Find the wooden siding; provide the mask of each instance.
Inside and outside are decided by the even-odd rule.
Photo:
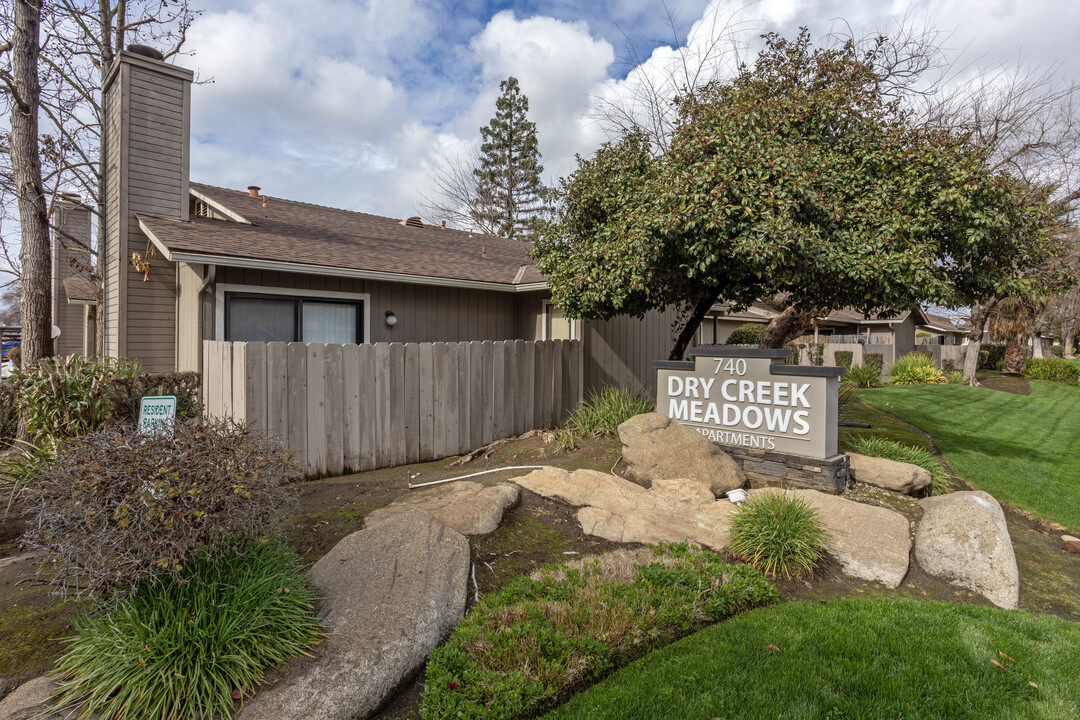
[[[63,283],[65,278],[85,276],[72,269],[69,260],[74,260],[88,269],[90,265],[91,217],[89,209],[81,205],[62,202],[54,207],[52,249],[52,323],[62,330],[54,345],[54,352],[59,355],[84,354],[84,323],[85,309],[83,305],[69,303]]]
[[[308,476],[330,475],[426,461],[466,453],[494,440],[561,424],[581,399],[580,369],[581,343],[577,341],[510,342],[336,344],[209,342],[203,343],[204,401],[207,415],[249,422],[282,440]]]
[[[674,324],[679,318],[675,307],[647,313],[643,319],[622,316],[603,321],[589,321],[584,324],[583,382],[586,392],[599,390],[608,385],[624,387],[635,391],[644,387],[651,396],[655,390],[656,372],[651,365],[655,360],[667,360],[675,339]]]
[[[203,265],[197,264],[177,263],[177,291],[176,340],[177,371],[201,371],[201,349],[200,322],[201,310],[200,293],[203,282]]]
[[[191,73],[183,69],[123,52],[106,83],[106,240],[108,247],[106,266],[106,355],[136,359],[149,371],[171,371],[177,367],[177,319],[178,269],[158,255],[138,226],[137,213],[185,221],[189,216],[188,183]],[[131,258],[135,251],[145,258],[153,255],[148,276],[132,267]]]

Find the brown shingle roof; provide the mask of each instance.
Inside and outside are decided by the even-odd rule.
[[[63,285],[68,302],[79,303],[91,303],[96,302],[96,293],[93,284],[88,280],[82,278],[71,277],[63,279]]]
[[[527,253],[530,243],[435,227],[418,228],[399,224],[399,220],[267,196],[265,209],[261,198],[252,198],[248,193],[192,183],[190,188],[243,217],[252,224],[204,218],[182,222],[141,215],[139,219],[170,252],[215,256],[417,276],[439,279],[505,284],[509,286],[544,282]]]

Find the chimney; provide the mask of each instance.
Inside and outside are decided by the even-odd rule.
[[[446,229],[446,220],[442,220],[441,225],[441,229]]]
[[[73,263],[89,272],[91,252],[91,213],[78,196],[64,194],[53,204],[51,217],[52,233],[51,279],[52,283],[52,324],[62,329],[60,336],[56,339],[54,349],[57,355],[85,354],[88,349],[84,347],[84,311],[82,305],[70,303],[64,284],[65,279],[77,279],[89,282],[87,272],[79,272],[73,267]]]
[[[136,215],[149,215],[180,221],[189,221],[189,152],[191,71],[162,61],[160,53],[144,46],[131,46],[118,54],[103,84],[103,134],[105,181],[104,205],[105,229],[104,289],[103,306],[105,330],[102,352],[107,357],[123,357],[139,360],[147,371],[173,371],[177,365],[175,332],[146,332],[147,325],[157,328],[175,327],[177,268],[158,254],[140,229]],[[144,273],[133,267],[132,254],[139,253],[150,265],[144,283]]]
[[[252,185],[248,186],[249,196],[253,198],[257,198],[260,197],[260,192],[261,188],[258,186]]]

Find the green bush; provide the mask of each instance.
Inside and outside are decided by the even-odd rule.
[[[897,359],[890,368],[890,383],[896,385],[923,384],[945,384],[946,378],[942,371],[937,369],[933,356],[928,353],[914,352]]]
[[[728,337],[724,344],[729,345],[750,345],[759,346],[766,330],[766,325],[757,323],[747,323],[735,329]]]
[[[866,352],[864,355],[864,363],[876,367],[880,376],[881,371],[884,369],[884,358],[883,354],[879,353]]]
[[[982,344],[980,351],[977,369],[982,370],[1000,370],[1004,363],[1006,347],[1003,345]]]
[[[950,488],[948,476],[943,465],[934,454],[928,450],[877,437],[860,438],[855,447],[855,452],[859,454],[874,457],[878,457],[919,466],[927,470],[931,476],[931,482],[928,493],[935,496],[948,492]]]
[[[843,384],[851,385],[861,388],[870,388],[877,387],[880,382],[880,370],[875,366],[871,364],[853,364],[845,370],[843,378]]]
[[[1048,380],[1071,385],[1080,384],[1080,365],[1058,358],[1029,359],[1022,373],[1023,377],[1034,379]]]
[[[812,574],[823,553],[828,536],[818,511],[802,499],[779,490],[769,490],[751,496],[731,517],[731,540],[730,551],[769,575],[797,578]]]
[[[807,343],[806,346],[810,364],[813,366],[823,366],[824,362],[824,351],[825,343]]]
[[[9,446],[15,439],[19,418],[17,407],[17,392],[14,385],[9,382],[0,382],[0,450]]]
[[[1052,345],[1049,349],[1050,357],[1059,358],[1063,358],[1064,354],[1064,350],[1063,346],[1059,345]]]
[[[946,375],[954,371],[961,370],[956,365],[951,359],[942,359],[942,370]]]
[[[834,351],[834,363],[838,366],[846,368],[850,367],[852,363],[854,354],[852,351]]]
[[[801,349],[799,345],[793,341],[789,341],[783,345],[783,349],[788,350],[791,354],[789,357],[784,359],[784,365],[799,365]]]
[[[644,388],[635,393],[623,388],[608,386],[597,392],[592,392],[582,402],[580,406],[571,412],[566,426],[583,437],[601,434],[616,435],[618,426],[635,415],[652,412],[655,407],[654,402],[648,397]]]
[[[536,717],[614,669],[699,628],[739,612],[778,601],[778,592],[759,572],[746,565],[729,565],[713,552],[681,544],[637,551],[638,562],[632,562],[623,551],[557,568],[548,568],[532,577],[520,577],[473,608],[446,642],[434,651],[428,664],[420,714],[424,720],[451,718],[500,719]]]
[[[916,338],[920,339],[925,338],[930,338],[934,336],[931,333],[923,331],[917,331],[916,334]]]
[[[201,413],[199,373],[145,374],[134,361],[69,356],[45,359],[15,376],[13,382],[17,390],[19,411],[25,419],[28,431],[43,448],[50,449],[58,442],[102,427],[114,421],[136,423],[138,415],[142,395],[176,395],[178,417],[198,417]]]
[[[317,597],[307,585],[298,559],[285,545],[274,541],[248,544],[241,552],[199,557],[172,582],[145,582],[130,599],[119,602],[105,613],[75,622],[77,633],[53,670],[61,682],[57,695],[63,708],[81,705],[81,713],[97,712],[102,720],[137,718],[148,720],[176,720],[233,717],[236,706],[231,694],[237,690],[250,694],[263,679],[263,672],[316,645],[322,634],[313,613]]]
[[[252,428],[227,421],[178,420],[173,438],[163,434],[144,437],[132,426],[111,426],[63,443],[53,461],[45,465],[24,493],[30,529],[25,536],[28,545],[49,551],[41,574],[63,592],[99,594],[114,591],[124,595],[151,575],[180,572],[191,557],[212,547],[222,550],[270,531],[295,500],[295,490],[288,484],[300,475],[278,443]]]
[[[962,371],[953,369],[945,373],[946,383],[949,384],[965,384],[966,382]]]

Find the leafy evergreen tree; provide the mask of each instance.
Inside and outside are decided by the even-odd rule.
[[[521,93],[517,78],[510,77],[500,84],[501,95],[496,103],[496,113],[487,126],[481,128],[482,142],[478,166],[473,170],[477,183],[477,212],[479,224],[494,228],[499,235],[513,238],[527,236],[533,232],[536,219],[541,211],[541,166],[535,124],[527,119],[528,99]]]

